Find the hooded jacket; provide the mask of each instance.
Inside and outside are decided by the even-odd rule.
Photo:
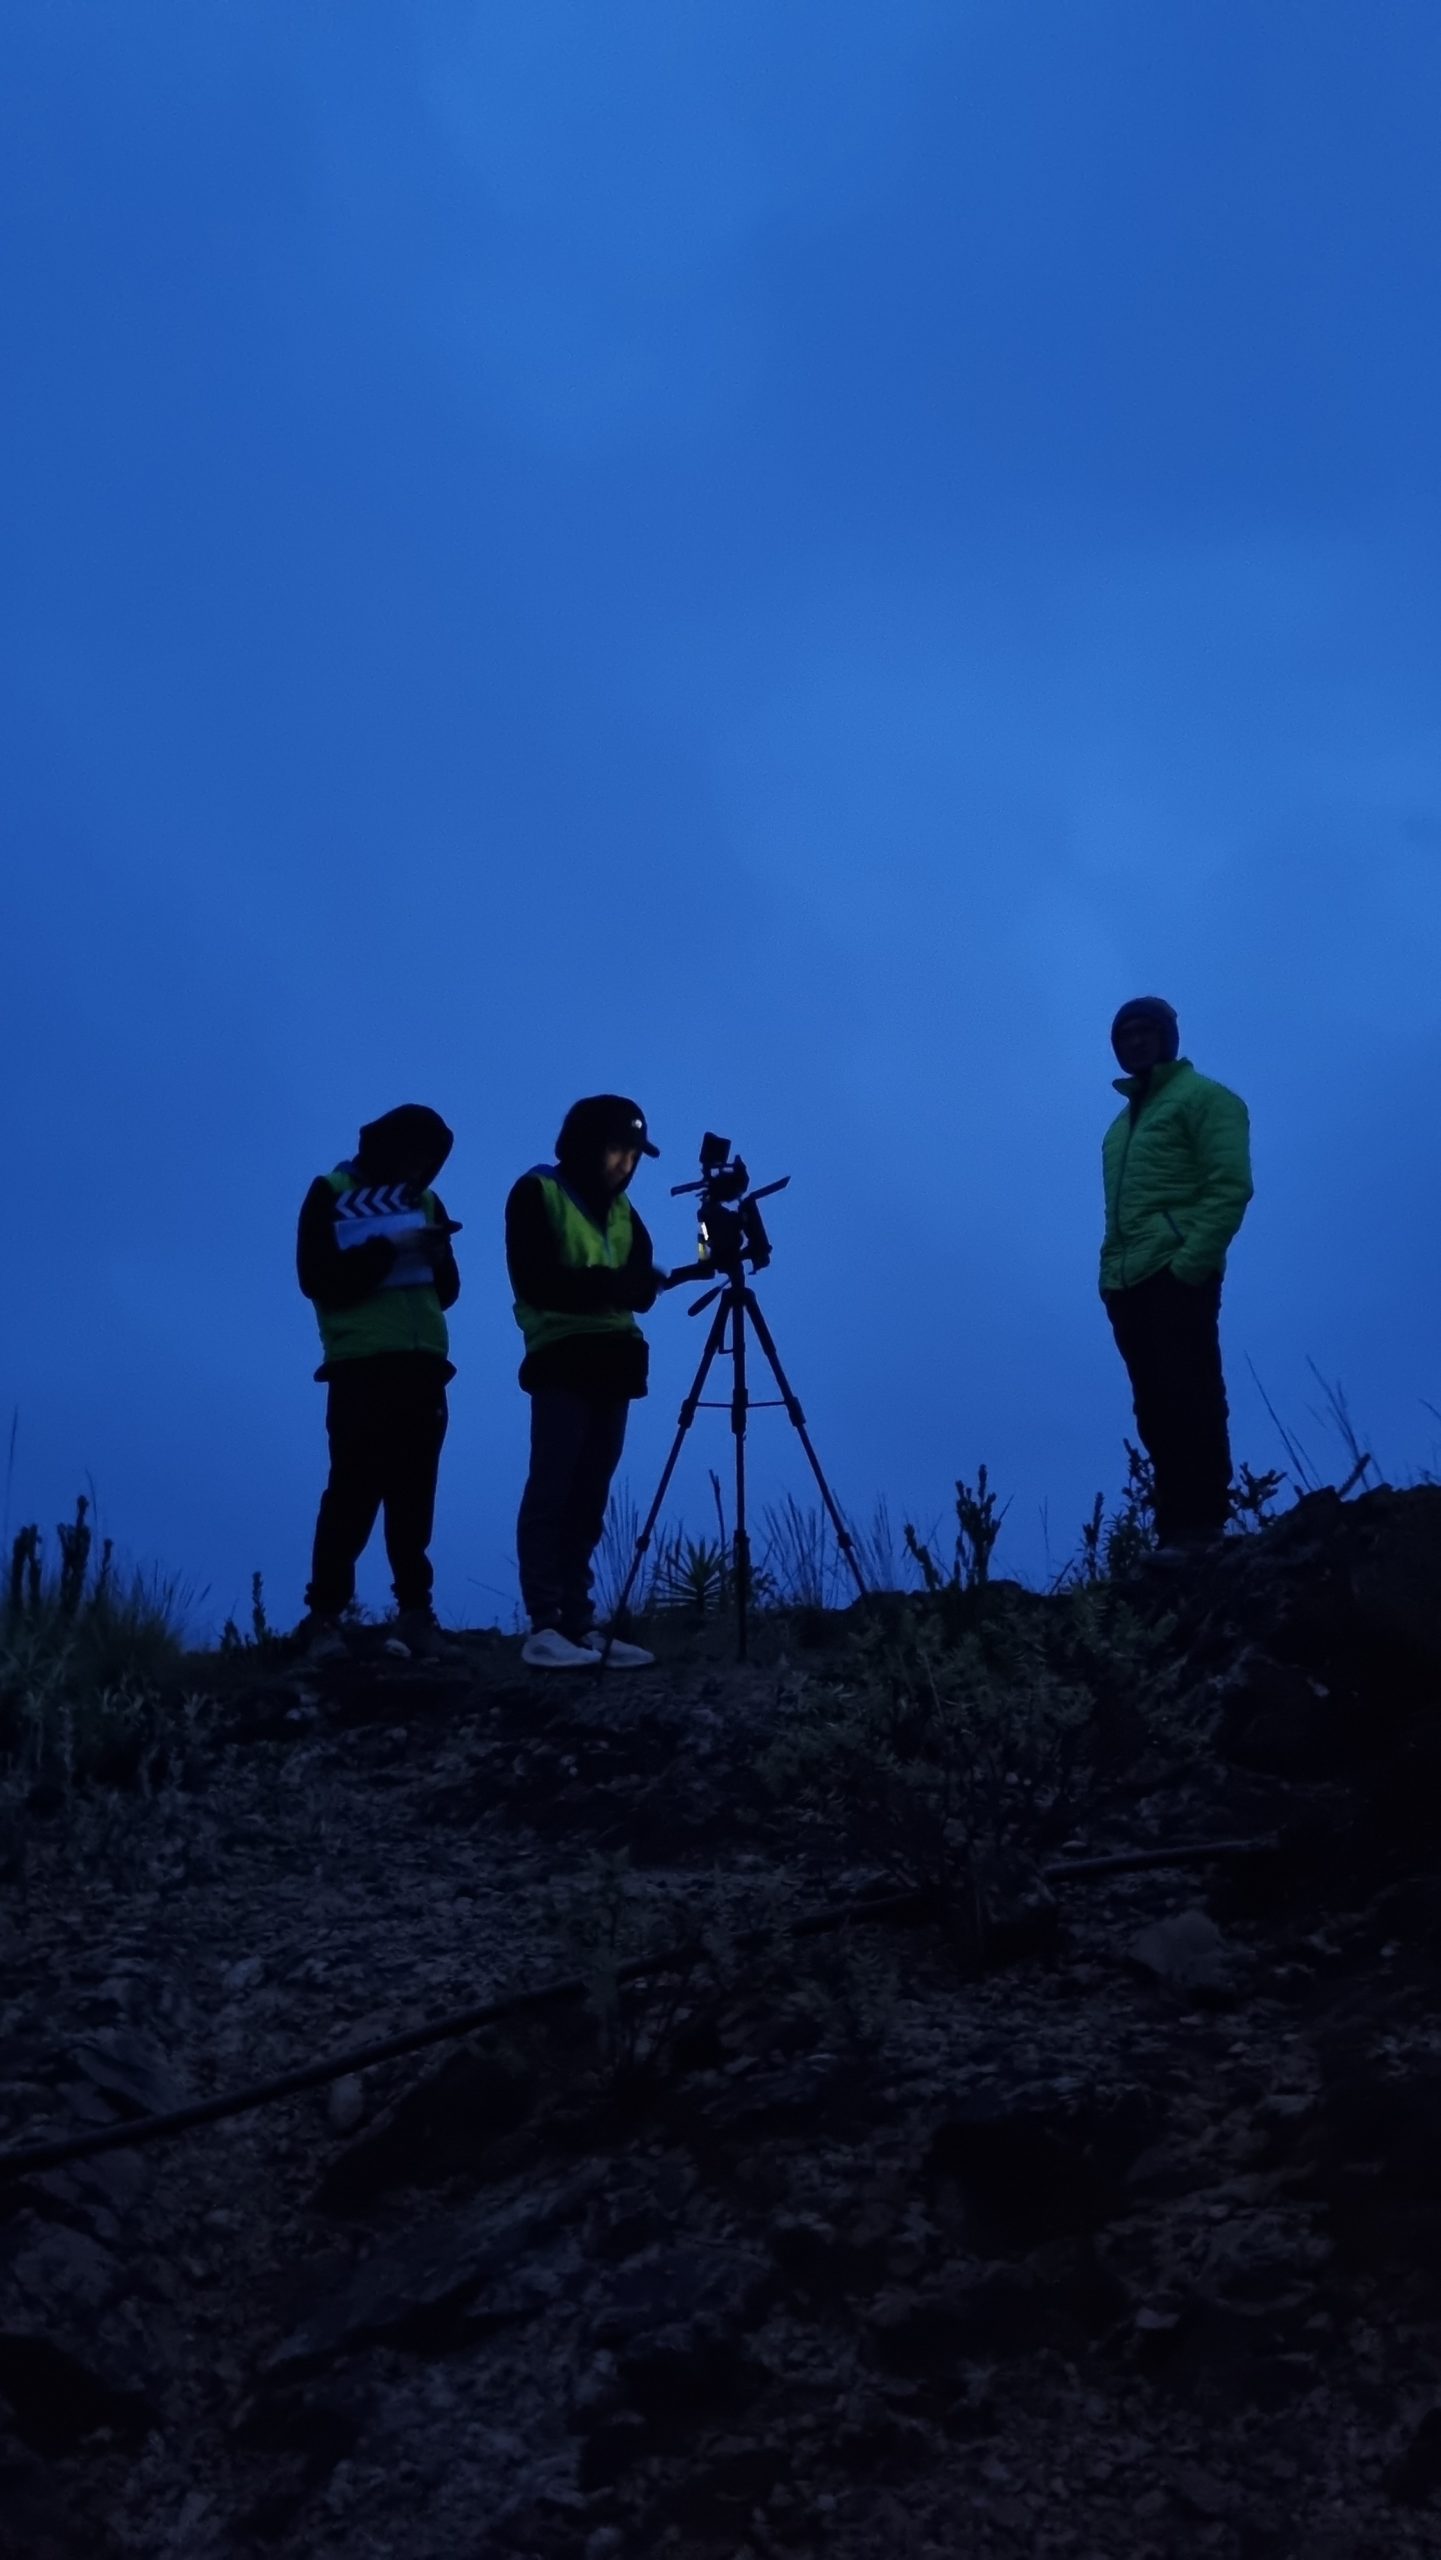
[[[1114,1080],[1127,1105],[1107,1130],[1102,1148],[1106,1217],[1100,1276],[1102,1293],[1134,1287],[1166,1268],[1191,1286],[1224,1272],[1227,1251],[1253,1194],[1247,1107],[1229,1088],[1199,1074],[1188,1059],[1157,1063],[1146,1077],[1124,1077]]]
[[[297,1235],[297,1273],[301,1290],[316,1307],[325,1357],[315,1376],[327,1380],[341,1363],[397,1355],[431,1361],[442,1378],[452,1376],[445,1314],[459,1296],[460,1282],[443,1204],[431,1186],[453,1147],[453,1135],[438,1114],[423,1105],[402,1105],[361,1129],[357,1154],[311,1184],[300,1213]],[[432,1258],[406,1254],[406,1236],[434,1226],[446,1231]]]

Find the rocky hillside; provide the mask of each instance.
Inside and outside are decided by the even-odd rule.
[[[194,1694],[110,1784],[31,1787],[0,1848],[0,2553],[7,2560],[333,2555],[335,2560],[769,2560],[1043,2560],[1406,2560],[1441,2543],[1441,1491],[1312,1499],[1190,1580],[1039,1600],[1009,1588],[765,1624],[754,1668],[728,1663],[725,1632],[671,1629],[656,1673],[566,1687],[529,1680],[494,1636],[433,1669],[372,1657],[317,1676],[265,1657],[191,1664]],[[443,2014],[569,1976],[586,1990],[171,2137],[16,2173],[14,2155],[52,2135],[112,2129],[369,2044]],[[887,1906],[811,1933],[807,1915],[883,1897]]]

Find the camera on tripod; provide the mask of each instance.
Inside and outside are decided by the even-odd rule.
[[[615,1622],[622,1619],[690,1428],[705,1399],[704,1390],[715,1360],[723,1354],[732,1361],[732,1386],[728,1400],[735,1451],[735,1513],[731,1549],[738,1659],[746,1658],[752,1575],[746,1503],[746,1435],[751,1399],[748,1381],[748,1334],[754,1337],[813,1473],[839,1549],[862,1596],[865,1585],[855,1545],[825,1477],[808,1431],[804,1413],[782,1368],[769,1325],[745,1274],[768,1266],[772,1249],[758,1203],[788,1186],[789,1175],[752,1190],[745,1161],[733,1154],[729,1140],[708,1131],[701,1141],[699,1179],[672,1186],[672,1196],[697,1196],[698,1262],[667,1274],[666,1285],[699,1281],[709,1284],[688,1313],[715,1308],[693,1384],[681,1408],[678,1429],[649,1512],[637,1535],[633,1557],[613,1613]],[[609,1646],[600,1647],[597,1668],[604,1670]]]
[[[745,1161],[733,1155],[729,1140],[707,1131],[700,1142],[700,1179],[672,1186],[672,1196],[697,1195],[697,1262],[671,1273],[671,1282],[716,1279],[740,1282],[746,1263],[754,1273],[768,1267],[773,1251],[758,1203],[788,1186],[788,1175],[752,1191]]]

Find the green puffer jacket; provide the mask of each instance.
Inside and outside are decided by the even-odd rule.
[[[1230,1089],[1198,1073],[1188,1059],[1157,1064],[1144,1087],[1141,1079],[1116,1078],[1116,1089],[1129,1100],[1108,1130],[1102,1146],[1106,1218],[1100,1277],[1102,1293],[1139,1284],[1168,1266],[1180,1280],[1195,1285],[1224,1270],[1227,1250],[1253,1194],[1247,1107]],[[1132,1112],[1131,1098],[1144,1092],[1139,1109]]]

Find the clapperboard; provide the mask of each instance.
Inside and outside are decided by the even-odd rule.
[[[388,1288],[431,1286],[434,1275],[430,1257],[407,1247],[407,1241],[424,1231],[428,1223],[425,1212],[406,1185],[358,1187],[336,1196],[336,1241],[341,1250],[352,1249],[380,1236],[391,1240],[397,1247],[395,1259],[381,1286]]]

